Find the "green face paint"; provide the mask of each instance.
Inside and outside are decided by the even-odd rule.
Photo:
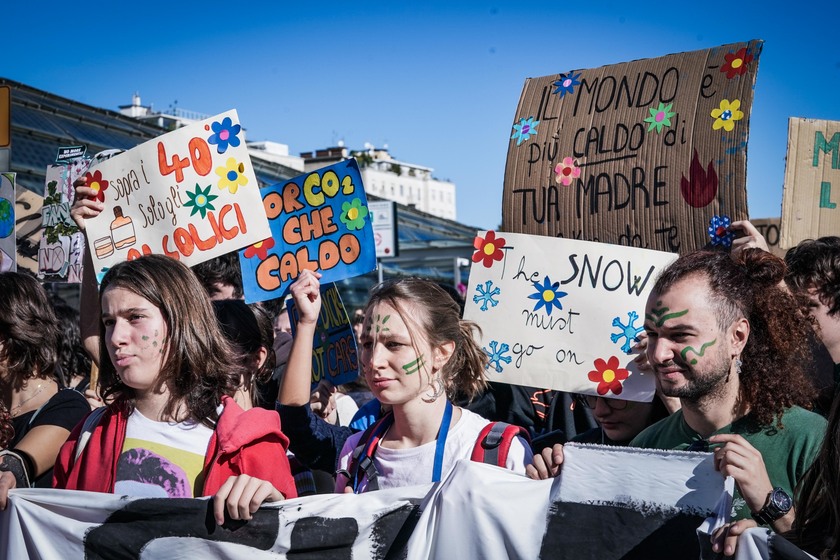
[[[679,311],[679,312],[668,313],[669,308],[665,307],[655,307],[650,311],[652,312],[645,315],[646,319],[651,321],[658,327],[662,327],[665,321],[682,316],[688,313],[688,310]],[[656,305],[660,306],[662,302],[657,300]]]
[[[703,357],[706,349],[716,343],[716,339],[713,340],[702,345],[699,351],[690,346],[685,347],[680,353],[681,357],[683,361],[687,361],[687,355],[689,351],[694,353],[699,357]],[[691,365],[695,365],[697,363],[697,359],[692,359],[690,362]]]
[[[390,319],[390,315],[386,315],[383,319],[378,313],[376,319],[376,324],[375,333],[378,334],[381,332],[387,332],[391,330],[385,326],[389,319]]]
[[[417,359],[413,361],[402,366],[402,368],[407,376],[419,372],[421,368],[425,365],[424,359],[424,355],[420,355]]]

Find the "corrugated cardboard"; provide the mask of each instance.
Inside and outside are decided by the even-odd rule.
[[[772,218],[750,219],[750,221],[762,235],[767,243],[770,252],[783,259],[787,251],[781,248],[780,243],[781,238],[780,227],[781,217]]]
[[[757,40],[709,49],[527,79],[514,118],[505,171],[503,203],[503,231],[599,241],[674,252],[685,252],[709,244],[708,226],[713,216],[727,216],[733,221],[747,218],[746,179],[746,149],[754,84],[763,41]],[[726,103],[739,102],[742,119],[728,118],[729,132],[712,113]],[[581,172],[571,171],[567,186],[562,183],[562,164],[567,157]]]
[[[782,249],[789,249],[805,239],[813,239],[828,235],[840,235],[840,137],[840,122],[799,118],[789,118],[788,148],[782,206],[781,245]]]

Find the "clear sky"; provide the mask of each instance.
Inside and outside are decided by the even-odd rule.
[[[202,2],[101,2],[77,4],[14,1],[4,7],[2,76],[92,105],[115,110],[139,91],[143,104],[162,110],[172,105],[210,115],[236,108],[249,140],[272,140],[289,145],[291,154],[332,146],[341,140],[351,149],[387,144],[394,158],[435,168],[434,175],[457,184],[458,221],[491,230],[499,226],[505,160],[518,100],[526,78],[756,39],[765,40],[757,77],[748,148],[748,193],[751,218],[780,216],[788,118],[793,116],[840,120],[840,49],[837,42],[840,2],[722,2],[715,0],[694,3],[513,1],[483,2],[286,2],[282,1]]]

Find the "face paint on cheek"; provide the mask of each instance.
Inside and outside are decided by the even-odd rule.
[[[687,361],[687,356],[688,352],[692,352],[699,357],[703,357],[707,348],[715,344],[717,339],[715,339],[702,345],[699,351],[690,346],[685,347],[680,353],[681,357],[684,362]],[[689,363],[693,365],[697,364],[697,359],[692,359]]]
[[[420,355],[417,359],[413,361],[402,366],[402,368],[407,376],[419,372],[421,368],[425,365],[424,355]]]
[[[665,307],[661,307],[662,301],[657,301],[655,305],[660,307],[652,307],[651,312],[645,315],[646,320],[652,321],[657,327],[662,327],[665,321],[671,319],[680,317],[688,313],[688,309],[677,312],[669,313],[668,314],[669,308]]]

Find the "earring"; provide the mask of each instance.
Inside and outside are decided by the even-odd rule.
[[[738,358],[736,358],[734,362],[735,367],[735,371],[740,377],[743,361]]]
[[[439,397],[443,395],[445,391],[445,387],[440,377],[436,377],[432,380],[431,384],[434,388],[433,392],[428,399],[423,397],[423,402],[431,403],[438,399]]]

